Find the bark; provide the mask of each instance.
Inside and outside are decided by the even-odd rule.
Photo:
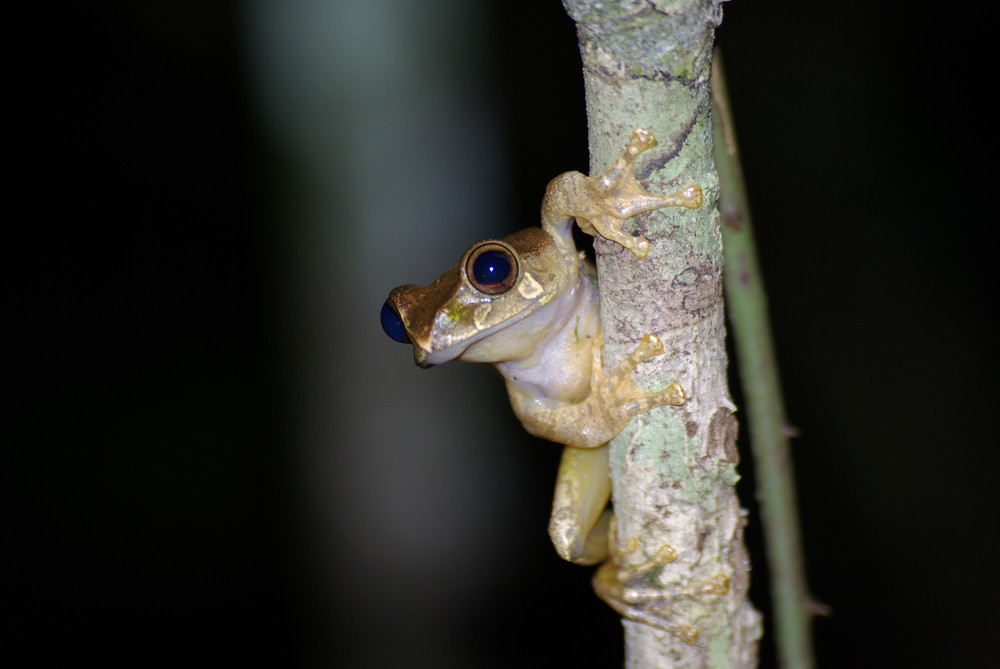
[[[717,180],[712,160],[710,74],[714,30],[722,18],[720,3],[689,0],[654,2],[563,0],[577,26],[585,76],[592,175],[609,165],[637,126],[652,130],[660,144],[640,157],[636,173],[652,193],[668,193],[692,183],[702,186],[705,201],[699,210],[668,208],[635,218],[636,230],[651,241],[650,254],[641,260],[617,244],[598,239],[595,244],[600,281],[605,364],[612,369],[649,332],[663,338],[666,354],[641,365],[635,374],[639,385],[652,391],[677,380],[690,398],[683,407],[662,407],[637,417],[610,445],[619,554],[631,539],[639,548],[620,559],[627,565],[651,559],[667,544],[678,557],[651,575],[653,582],[669,594],[723,577],[729,580],[728,592],[664,600],[652,607],[670,624],[696,627],[700,636],[694,644],[654,627],[626,619],[626,667],[753,667],[756,663],[761,618],[748,601],[749,563],[742,537],[745,520],[733,487],[737,480],[736,421],[727,388],[722,291],[722,253]]]

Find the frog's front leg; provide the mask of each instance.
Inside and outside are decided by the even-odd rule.
[[[636,387],[632,378],[632,373],[640,362],[662,354],[664,349],[661,340],[653,334],[646,334],[640,343],[613,372],[601,380],[595,374],[594,379],[602,386],[596,391],[599,396],[604,397],[619,420],[623,421],[622,430],[631,417],[643,413],[656,406],[669,405],[679,406],[685,403],[686,397],[682,387],[676,382],[670,384],[663,390],[653,393],[646,393]],[[596,349],[598,359],[601,349],[600,340]]]
[[[526,427],[534,423],[538,435],[568,444],[564,449],[558,473],[549,528],[549,534],[558,553],[563,559],[585,565],[603,562],[608,556],[607,526],[612,514],[607,507],[611,490],[607,442],[621,431],[632,416],[664,404],[682,405],[686,398],[679,384],[671,383],[662,392],[646,393],[635,386],[631,375],[639,363],[663,352],[662,343],[655,336],[647,335],[632,353],[608,375],[603,372],[600,336],[596,338],[592,353],[591,393],[584,402],[547,409],[536,408],[529,421],[521,412],[529,403],[514,406]],[[594,445],[581,439],[587,435],[601,447],[587,447]],[[564,426],[569,428],[569,435],[562,432]]]
[[[597,335],[592,344],[591,356],[590,392],[586,398],[576,403],[555,401],[523,391],[516,382],[507,377],[508,393],[513,409],[526,429],[534,435],[575,448],[597,448],[614,438],[627,424],[632,417],[660,405],[682,405],[685,401],[685,393],[679,384],[672,383],[662,390],[648,393],[636,387],[632,374],[639,363],[664,352],[662,342],[655,335],[646,335],[637,347],[609,374],[603,370],[601,337]]]
[[[677,192],[661,196],[651,194],[640,184],[633,171],[636,158],[643,152],[656,145],[656,141],[651,132],[641,128],[634,131],[628,144],[613,165],[602,174],[588,177],[578,172],[568,172],[557,177],[548,185],[542,207],[542,227],[564,244],[572,245],[570,234],[572,219],[576,220],[582,231],[612,240],[629,249],[637,257],[643,258],[649,251],[648,239],[623,230],[623,223],[632,216],[667,206],[700,207],[702,200],[701,187],[692,184]]]

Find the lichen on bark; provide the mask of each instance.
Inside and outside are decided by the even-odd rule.
[[[636,173],[652,193],[668,193],[693,183],[702,187],[705,199],[700,209],[665,208],[635,219],[636,231],[651,240],[650,254],[640,260],[615,243],[596,239],[606,365],[615,366],[647,332],[663,338],[666,354],[641,365],[635,374],[640,385],[651,390],[677,380],[690,398],[683,407],[662,407],[637,417],[610,445],[619,550],[633,537],[640,548],[625,559],[648,559],[665,543],[676,549],[678,559],[665,565],[655,580],[664,590],[681,589],[723,575],[730,581],[728,593],[677,600],[661,610],[675,622],[699,628],[699,641],[694,645],[648,625],[626,620],[627,667],[754,667],[761,619],[747,599],[749,563],[743,541],[744,514],[736,497],[735,421],[727,387],[722,291],[722,257],[717,180],[713,166],[710,86],[713,31],[721,20],[721,3],[681,0],[671,2],[563,0],[577,26],[585,78],[592,174],[604,169],[625,144],[634,127],[650,129],[660,143],[637,161]]]

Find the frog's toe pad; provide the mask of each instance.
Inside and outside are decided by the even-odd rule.
[[[670,384],[663,390],[655,394],[657,405],[664,404],[676,406],[683,405],[686,401],[686,394],[682,387],[675,382]]]
[[[631,357],[638,363],[660,355],[664,352],[664,347],[660,338],[652,334],[646,334],[633,352]]]

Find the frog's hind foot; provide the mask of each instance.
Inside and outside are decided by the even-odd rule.
[[[678,613],[674,610],[674,604],[681,600],[695,600],[705,596],[726,594],[729,590],[729,578],[723,574],[718,574],[706,580],[692,585],[673,588],[655,585],[664,566],[677,559],[677,551],[667,544],[662,545],[652,557],[637,564],[627,564],[627,558],[638,550],[638,541],[633,537],[626,542],[624,551],[612,553],[612,559],[600,567],[593,578],[593,586],[598,596],[622,616],[666,631],[690,645],[697,643],[699,635],[698,628],[676,620]],[[610,531],[613,537],[617,529],[613,519]]]

